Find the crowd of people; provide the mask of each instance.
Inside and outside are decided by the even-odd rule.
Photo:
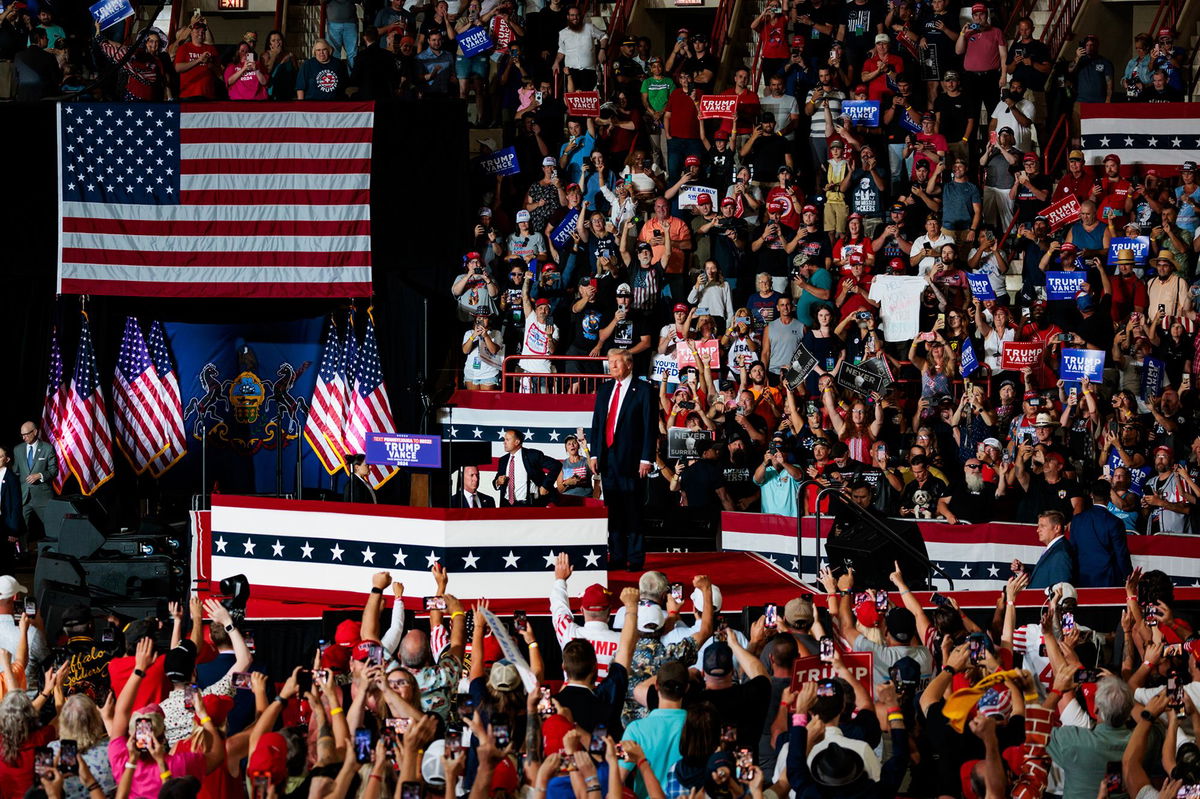
[[[565,553],[556,560],[549,599],[554,640],[538,636],[523,611],[501,619],[483,599],[470,608],[447,591],[450,575],[435,565],[436,592],[417,621],[404,609],[405,589],[386,572],[374,574],[361,617],[342,620],[315,651],[302,651],[275,680],[265,674],[243,624],[218,599],[171,604],[169,620],[105,617],[83,604],[64,610],[60,639],[47,641],[44,618],[17,579],[0,576],[0,792],[6,797],[183,798],[202,797],[518,797],[789,797],[1105,797],[1186,799],[1200,782],[1200,761],[1193,738],[1197,717],[1197,636],[1176,611],[1171,581],[1162,572],[1132,573],[1125,585],[1127,605],[1115,629],[1090,629],[1077,619],[1078,593],[1068,582],[1052,585],[1037,621],[1018,625],[1016,605],[1031,574],[1015,569],[987,617],[972,618],[939,594],[924,608],[896,569],[891,590],[862,590],[853,571],[821,572],[824,595],[765,597],[761,615],[739,631],[721,613],[722,591],[701,574],[687,587],[651,570],[616,597],[599,584],[588,586],[572,609],[571,562]],[[539,646],[556,644],[552,670]]]
[[[506,134],[522,169],[517,175],[493,176],[480,165],[475,188],[482,205],[466,234],[462,269],[450,286],[464,324],[462,386],[479,390],[591,392],[613,347],[632,353],[634,373],[656,389],[659,447],[647,502],[662,509],[745,510],[791,515],[813,511],[812,498],[797,497],[799,484],[870,485],[873,506],[889,515],[970,523],[1002,518],[1034,523],[1045,508],[1073,517],[1098,498],[1130,533],[1189,533],[1200,493],[1200,409],[1190,383],[1197,361],[1193,275],[1200,194],[1194,161],[1169,169],[1122,163],[1115,152],[1087,163],[1075,120],[1062,172],[1045,172],[1054,155],[1039,149],[1072,102],[1179,100],[1189,77],[1171,29],[1138,38],[1137,53],[1119,83],[1095,36],[1084,37],[1069,63],[1055,65],[1027,18],[1008,42],[988,6],[851,3],[839,10],[817,0],[769,4],[751,24],[762,41],[759,92],[749,68],[736,66],[726,87],[704,33],[682,30],[662,54],[638,36],[620,41],[613,60],[571,73],[576,84],[601,86],[599,117],[570,117],[551,74],[540,73]],[[709,452],[692,461],[667,457],[669,432],[678,428],[709,435]],[[1103,353],[1105,366],[1088,377],[1062,373],[1062,351]],[[735,118],[701,118],[701,96],[735,97]],[[1070,196],[1079,201],[1078,217],[1054,226],[1043,211]],[[1005,356],[1009,343],[1044,345],[1025,363]],[[878,101],[878,121],[867,120],[850,101]],[[799,352],[816,361],[805,374],[788,372]]]

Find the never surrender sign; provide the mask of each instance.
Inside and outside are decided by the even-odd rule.
[[[1039,214],[1047,218],[1051,230],[1055,231],[1064,226],[1073,223],[1078,220],[1080,212],[1080,204],[1077,198],[1072,194],[1041,211]]]
[[[580,117],[599,117],[600,101],[598,92],[569,92],[562,95],[569,115]]]
[[[1002,343],[1001,366],[1002,370],[1013,370],[1018,371],[1028,366],[1033,368],[1040,360],[1044,350],[1044,342],[1024,342],[1006,341]]]
[[[705,95],[700,98],[699,109],[699,117],[703,119],[716,118],[733,120],[736,116],[737,98],[732,95]]]

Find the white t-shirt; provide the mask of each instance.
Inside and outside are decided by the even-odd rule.
[[[981,257],[973,273],[987,275],[993,291],[997,296],[1005,290],[1005,276],[1000,273],[998,262],[994,251]],[[972,248],[968,256],[973,258],[979,248]]]
[[[558,342],[559,337],[559,331],[557,326],[549,326],[549,335],[547,335],[547,328],[531,318],[526,324],[521,355],[545,355],[550,354],[550,341]],[[545,359],[523,359],[518,363],[525,372],[542,373],[548,373],[552,371],[550,361]]]
[[[485,332],[499,348],[495,354],[491,353],[481,341],[477,341],[467,357],[464,366],[464,380],[473,383],[494,383],[498,381],[505,355],[503,337],[501,332],[497,330],[489,330]],[[473,334],[473,330],[465,331],[462,344],[466,344]]]
[[[942,233],[934,240],[923,234],[914,241],[910,253],[910,257],[922,252],[926,243],[930,244],[930,254],[922,258],[918,265],[918,275],[924,277],[934,265],[936,258],[941,256],[941,249],[944,245],[955,243],[952,238]]]
[[[880,315],[885,340],[889,342],[910,341],[920,332],[919,327],[920,297],[927,283],[923,277],[907,276],[879,275],[873,280],[869,295],[869,299],[880,304]]]
[[[1031,127],[1022,126],[1002,99],[993,110],[990,118],[997,121],[996,130],[1005,127],[1009,127],[1013,130],[1015,139],[1014,146],[1023,153],[1032,150],[1032,138]],[[1016,108],[1028,119],[1033,120],[1035,110],[1032,101],[1024,99],[1016,103]]]
[[[590,22],[584,22],[581,30],[577,32],[573,31],[568,27],[564,28],[559,32],[558,49],[563,55],[563,66],[568,69],[585,70],[596,70],[596,44],[603,38],[602,34],[595,29]]]
[[[799,111],[795,98],[790,95],[785,94],[780,97],[775,97],[768,93],[764,93],[760,98],[760,106],[763,111],[769,111],[774,115],[776,130],[782,130],[788,123],[791,115],[798,115]],[[794,130],[784,136],[789,141],[794,139]]]

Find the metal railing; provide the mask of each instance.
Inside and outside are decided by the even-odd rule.
[[[602,383],[610,378],[605,369],[606,358],[602,356],[524,356],[517,355],[505,357],[501,383],[501,391],[517,393],[558,394],[594,394]],[[532,372],[521,369],[521,361],[549,361],[552,367],[572,363],[590,371],[578,374],[560,371],[544,372]]]
[[[717,59],[724,60],[724,49],[728,40],[733,10],[737,0],[719,0],[714,19],[709,39],[711,45],[710,52],[716,55]]]
[[[1047,45],[1048,51],[1051,59],[1057,59],[1068,37],[1072,34],[1075,21],[1084,0],[1060,0],[1056,4],[1052,3],[1050,14],[1047,25],[1041,38]]]
[[[1058,168],[1065,160],[1065,156],[1069,149],[1070,139],[1069,115],[1063,115],[1056,124],[1043,148],[1043,173],[1049,175],[1056,174]],[[1055,148],[1056,140],[1061,135],[1061,141],[1057,142],[1057,149]]]
[[[1174,30],[1179,18],[1180,6],[1180,0],[1161,0],[1152,23],[1149,28],[1149,34],[1157,40],[1157,31],[1165,27]]]

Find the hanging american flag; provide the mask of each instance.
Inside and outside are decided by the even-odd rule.
[[[54,477],[53,486],[55,492],[61,494],[68,474],[69,464],[66,455],[65,439],[63,432],[66,410],[67,390],[63,380],[63,364],[57,332],[57,328],[52,328],[50,359],[42,416],[41,429],[44,435],[48,437],[55,449],[59,467]]]
[[[138,320],[130,315],[126,322],[113,379],[113,396],[114,404],[113,423],[116,442],[137,475],[142,474],[166,446],[166,436],[160,409],[158,380]]]
[[[347,400],[344,359],[345,349],[332,315],[328,321],[320,365],[304,433],[304,437],[328,473],[333,474],[345,468],[345,456],[348,452],[344,439],[346,426]]]
[[[163,415],[163,422],[167,437],[166,447],[151,464],[151,470],[156,477],[160,476],[178,462],[187,452],[180,390],[173,360],[167,344],[165,332],[161,321],[155,321],[151,327],[148,348],[158,380],[159,405]]]
[[[114,475],[114,467],[111,449],[112,440],[95,357],[89,321],[86,313],[82,313],[79,345],[74,371],[67,394],[63,431],[65,459],[79,484],[81,493],[89,496]]]
[[[370,178],[374,105],[367,103],[228,103],[196,104],[64,104],[59,106],[60,188],[59,293],[186,297],[347,297],[370,293]]]
[[[384,382],[371,310],[368,308],[368,316],[362,342],[358,349],[354,369],[354,386],[348,413],[347,442],[353,453],[365,453],[367,434],[377,432],[397,432]],[[372,486],[377,489],[398,472],[397,468],[371,465],[369,478]]]

